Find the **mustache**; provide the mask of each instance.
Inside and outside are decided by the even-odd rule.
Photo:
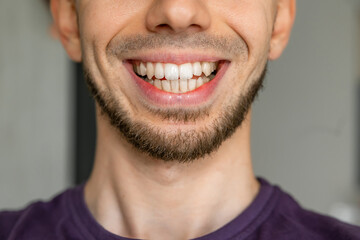
[[[108,54],[116,56],[125,56],[134,52],[151,49],[172,48],[177,50],[180,49],[194,49],[219,52],[223,56],[229,57],[241,55],[248,57],[248,47],[245,41],[239,36],[222,36],[202,32],[191,34],[187,33],[181,34],[155,34],[153,33],[145,35],[141,34],[137,34],[128,36],[120,36],[113,39],[106,48]]]

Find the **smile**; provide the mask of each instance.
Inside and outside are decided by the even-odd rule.
[[[179,65],[171,63],[159,63],[145,62],[133,61],[133,69],[137,76],[154,86],[158,89],[166,92],[177,93],[186,93],[195,90],[214,79],[220,62],[202,62],[186,63]]]
[[[218,84],[225,74],[230,64],[230,61],[217,59],[209,60],[194,59],[194,61],[183,61],[181,57],[174,57],[170,62],[166,62],[162,55],[160,57],[151,59],[146,57],[143,59],[129,59],[122,62],[134,81],[139,97],[138,99],[148,106],[148,104],[165,107],[174,107],[197,106],[206,102],[210,104],[209,100],[213,99],[215,90]]]

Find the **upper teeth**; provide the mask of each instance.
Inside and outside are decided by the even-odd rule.
[[[148,79],[152,79],[155,76],[156,79],[163,79],[164,77],[168,80],[179,80],[177,79],[185,80],[192,79],[194,75],[198,77],[203,74],[207,77],[214,71],[215,71],[217,67],[217,63],[213,62],[203,62],[187,63],[179,65],[174,64],[170,63],[153,63],[149,62],[145,63],[141,62],[140,64],[134,64],[134,72],[141,76],[147,76]]]

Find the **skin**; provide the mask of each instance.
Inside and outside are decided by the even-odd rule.
[[[65,49],[72,60],[84,63],[100,89],[110,91],[129,113],[130,117],[151,125],[170,134],[175,130],[185,130],[189,129],[200,131],[218,118],[222,108],[227,104],[234,104],[238,95],[246,92],[251,84],[260,76],[268,60],[273,60],[279,57],[287,44],[295,16],[295,0],[130,0],[51,0],[51,7],[55,26]],[[112,127],[108,118],[97,105],[97,143],[94,169],[85,187],[85,201],[94,218],[107,230],[120,236],[147,239],[189,239],[205,235],[221,227],[239,215],[256,197],[260,186],[254,175],[251,162],[250,135],[251,110],[248,112],[245,119],[232,136],[222,143],[219,149],[209,155],[185,164],[174,161],[168,162],[152,158],[136,150]],[[170,53],[185,55],[192,54],[203,54],[229,60],[231,64],[218,85],[214,96],[210,96],[211,106],[209,115],[191,124],[177,122],[165,121],[147,110],[144,104],[151,104],[141,102],[121,61],[141,55],[146,54]],[[169,46],[146,49],[140,52],[135,50],[116,58],[107,53],[106,47],[114,43],[120,37],[133,35],[162,34],[173,36],[203,33],[231,38],[241,38],[247,46],[247,54],[225,56],[222,52],[211,48],[205,49],[189,46],[179,49]],[[155,104],[155,108],[166,108]]]

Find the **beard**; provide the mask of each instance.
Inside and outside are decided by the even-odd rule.
[[[109,89],[101,89],[84,63],[84,74],[87,84],[101,111],[109,120],[111,124],[134,149],[151,157],[168,162],[173,161],[185,163],[202,158],[216,151],[224,141],[230,137],[243,122],[253,102],[262,86],[266,73],[266,63],[258,76],[248,80],[250,84],[245,88],[241,86],[234,92],[238,94],[222,105],[220,110],[215,113],[211,112],[211,106],[194,109],[177,108],[165,109],[156,108],[150,105],[142,104],[147,112],[153,116],[172,123],[170,128],[164,124],[160,126],[148,123],[147,119],[135,118],[124,105],[123,95],[119,93],[115,94]],[[223,57],[229,59],[241,57],[245,62],[248,57],[248,46],[242,38],[230,36],[220,36],[203,33],[196,34],[162,35],[155,34],[151,35],[137,35],[115,38],[107,47],[106,52],[109,57],[113,57],[117,62],[119,58],[126,59],[132,52],[165,47],[170,47],[174,49],[179,49],[187,47],[196,49],[211,50],[222,53]],[[190,123],[192,128],[180,126],[184,123]],[[175,128],[177,123],[179,127]]]
[[[259,77],[253,81],[246,91],[236,97],[233,104],[225,106],[220,110],[219,117],[212,121],[204,127],[204,125],[195,129],[186,130],[179,127],[176,131],[168,131],[165,127],[157,127],[131,117],[131,114],[126,110],[121,101],[116,98],[109,90],[101,90],[96,84],[89,71],[84,66],[84,76],[89,89],[101,110],[101,114],[106,115],[111,124],[130,145],[139,152],[143,153],[153,158],[162,160],[166,162],[172,162],[187,163],[204,157],[212,153],[218,149],[225,140],[232,136],[236,129],[241,126],[251,106],[263,84],[267,68],[265,64],[264,69]],[[169,120],[180,123],[194,123],[196,127],[196,121],[210,115],[209,108],[194,110],[183,109],[163,110],[147,108],[152,114],[165,120]],[[245,90],[239,89],[238,93]]]

